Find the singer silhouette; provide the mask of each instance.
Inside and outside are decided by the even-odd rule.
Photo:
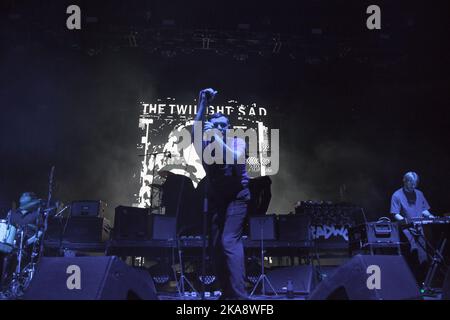
[[[203,140],[202,150],[196,150],[203,162],[206,173],[208,213],[211,219],[210,238],[210,243],[215,270],[222,289],[222,299],[249,299],[245,288],[245,273],[244,250],[242,240],[242,234],[248,206],[250,199],[249,180],[244,161],[238,161],[244,158],[246,149],[245,140],[231,135],[227,138],[227,130],[230,126],[229,120],[223,113],[216,113],[208,116],[206,120],[206,109],[217,94],[215,90],[208,88],[200,91],[199,97],[198,110],[195,120],[203,122],[203,133],[211,130],[215,132],[211,141]],[[204,149],[213,141],[223,149],[223,161],[219,161],[207,165],[202,157]],[[230,163],[229,159],[234,159]]]

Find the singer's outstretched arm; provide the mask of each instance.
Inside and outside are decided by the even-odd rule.
[[[205,117],[205,111],[207,107],[208,102],[212,102],[211,101],[214,95],[214,90],[210,88],[206,89],[204,89],[200,91],[199,96],[197,112],[195,119],[195,121],[203,121]]]
[[[195,150],[199,156],[202,154],[203,142],[203,122],[205,118],[206,111],[209,104],[214,98],[217,93],[218,92],[211,88],[207,88],[200,91],[199,96],[197,112],[192,130],[192,136],[194,137],[193,141],[196,141],[195,137],[198,135],[201,137],[202,144],[194,143]],[[196,132],[196,129],[199,129],[200,132]]]

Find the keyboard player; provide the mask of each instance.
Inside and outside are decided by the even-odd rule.
[[[418,190],[417,186],[419,182],[419,177],[417,173],[413,172],[407,172],[403,177],[403,187],[394,192],[391,198],[391,206],[390,211],[397,221],[401,221],[403,222],[421,218],[433,219],[435,216],[429,212],[430,207],[422,191]],[[423,278],[427,260],[426,246],[422,226],[418,226],[415,228],[406,228],[402,230],[410,245],[410,253],[407,257],[417,276],[419,281]]]

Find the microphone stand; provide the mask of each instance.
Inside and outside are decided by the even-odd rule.
[[[208,190],[210,182],[209,179],[209,169],[207,166],[206,171],[206,181],[204,185],[203,192],[203,203],[202,226],[202,273],[201,280],[202,278],[201,285],[202,283],[201,290],[201,296],[203,301],[205,298],[205,285],[204,281],[206,273],[206,255],[207,255],[206,251],[207,244],[206,246],[207,224],[207,220],[209,207],[208,198]]]
[[[203,223],[202,230],[202,271],[201,280],[202,278],[201,285],[202,283],[201,290],[201,297],[203,301],[205,298],[205,284],[206,266],[207,246],[206,242],[207,228],[207,220],[209,208],[208,195],[210,185],[210,181],[209,168],[207,165],[205,169],[206,177],[206,182],[204,186],[203,204],[202,225]],[[202,132],[202,153],[201,158],[203,162],[203,130]],[[215,90],[212,96],[208,94],[210,99],[214,97],[217,93]],[[202,131],[204,126],[204,119],[202,116]],[[207,113],[208,106],[206,106],[204,112]]]
[[[177,289],[180,297],[184,299],[185,297],[186,287],[186,283],[190,288],[191,290],[197,294],[198,293],[194,287],[189,281],[186,276],[184,272],[184,266],[183,261],[182,248],[180,242],[180,235],[181,231],[176,233],[176,244],[178,252],[178,259],[180,266],[180,277],[177,281]]]
[[[204,186],[203,195],[203,203],[202,226],[202,270],[200,278],[201,286],[201,299],[204,300],[205,298],[205,285],[204,281],[206,272],[206,246],[207,223],[208,205],[208,199],[209,175],[209,168],[204,166],[206,173],[206,182]],[[185,180],[183,180],[180,190],[179,195],[176,213],[176,220],[178,225],[179,209]],[[179,237],[180,235],[177,231],[177,239],[176,239],[181,267],[183,270],[182,260],[180,255],[181,251]],[[203,132],[202,130],[201,135],[201,141],[202,145],[200,158],[203,162]],[[203,126],[204,121],[203,116],[201,120],[202,124],[201,129],[203,130]],[[202,111],[207,112],[207,106],[205,106],[205,110]],[[183,288],[184,290],[184,282],[182,282]],[[216,90],[213,95],[217,94]],[[194,128],[195,126],[195,119],[194,121]],[[182,276],[184,275],[182,269]]]
[[[45,209],[44,212],[43,231],[40,237],[40,245],[37,259],[37,263],[39,263],[44,251],[44,242],[45,236],[48,226],[48,224],[49,210],[53,192],[53,185],[55,166],[52,166],[50,173],[49,180],[49,188],[46,211]]]
[[[63,251],[62,249],[63,243],[63,241],[68,223],[68,222],[71,217],[71,212],[69,212],[63,227],[60,233],[59,249],[59,253],[60,255]],[[54,216],[59,218],[64,211],[69,207],[71,207],[71,205],[67,205]],[[65,251],[63,254],[65,255]],[[62,221],[61,222],[62,224]],[[62,228],[62,225],[61,226]]]
[[[202,226],[202,263],[201,286],[201,299],[204,300],[205,298],[205,284],[206,266],[207,246],[206,242],[207,230],[207,220],[209,208],[208,195],[209,188],[210,186],[210,182],[209,167],[204,165],[206,175],[205,178],[206,178],[203,190],[203,203]],[[203,143],[203,130],[202,133],[202,153],[201,158],[203,162],[203,150],[204,152]],[[204,126],[204,120],[202,117],[202,131]],[[205,111],[206,113],[207,107]]]
[[[431,261],[428,267],[427,273],[425,278],[422,284],[422,289],[426,292],[432,292],[431,286],[437,270],[443,265],[445,267],[443,272],[441,269],[439,270],[445,274],[449,267],[446,263],[446,258],[442,255],[447,242],[447,239],[444,234],[441,234],[441,238],[438,244],[439,248],[437,248],[429,241],[425,235],[425,232],[422,225],[414,225],[408,229],[413,236],[424,240],[424,244],[419,241],[417,242],[420,247],[426,252],[427,258]]]

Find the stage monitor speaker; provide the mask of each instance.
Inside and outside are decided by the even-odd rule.
[[[267,272],[267,276],[269,280],[273,286],[276,292],[283,294],[287,293],[287,285],[289,281],[292,281],[293,289],[293,294],[300,294],[309,295],[314,288],[315,282],[314,266],[310,265],[301,265],[303,266],[283,267],[273,270]]]
[[[24,299],[31,300],[130,300],[134,299],[149,300],[157,300],[155,287],[153,281],[148,273],[141,270],[134,269],[126,264],[118,258],[113,256],[103,257],[74,257],[54,258],[46,257],[42,258],[38,265],[36,272],[29,286],[24,295]]]
[[[402,256],[374,255],[356,255],[349,261],[340,267],[328,278],[319,283],[309,297],[312,300],[405,300],[420,299],[420,293],[415,279],[405,260]],[[376,275],[372,270],[373,266],[379,266],[379,288],[369,288],[368,284],[373,284],[372,281]]]

